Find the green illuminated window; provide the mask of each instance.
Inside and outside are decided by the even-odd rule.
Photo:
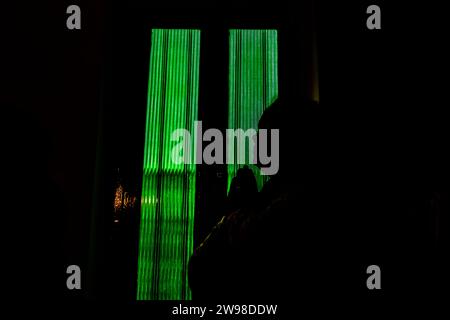
[[[229,35],[229,97],[228,128],[232,129],[241,128],[245,130],[252,128],[257,129],[259,120],[263,112],[278,96],[278,63],[277,30],[230,30]],[[244,164],[236,164],[236,158],[234,164],[228,164],[228,188],[237,171]],[[259,170],[253,165],[249,165],[255,174],[259,190],[268,177],[259,174]]]
[[[193,231],[195,196],[195,179],[196,169],[195,164],[174,164],[171,160],[171,152],[174,144],[171,140],[171,133],[180,127],[194,133],[194,121],[197,121],[200,47],[200,30],[183,30],[153,29],[152,34],[149,73],[146,127],[143,172],[143,178],[138,266],[137,300],[146,300],[190,299],[190,292],[187,281],[187,264],[193,249]],[[189,152],[195,152],[195,147]]]
[[[190,292],[187,281],[187,264],[193,249],[193,230],[195,199],[195,181],[196,169],[195,164],[174,164],[171,159],[172,148],[176,142],[171,142],[171,134],[174,130],[183,128],[193,133],[198,110],[200,43],[200,30],[153,29],[152,34],[150,58],[143,171],[137,289],[137,300],[190,299]],[[229,37],[229,98],[228,129],[244,129],[257,128],[258,121],[263,112],[278,97],[278,79],[277,30],[230,30]],[[237,170],[243,164],[228,165],[228,187]],[[266,177],[260,175],[256,166],[250,165],[255,174],[260,189]],[[194,146],[190,149],[191,159],[195,158],[196,147],[194,138]]]

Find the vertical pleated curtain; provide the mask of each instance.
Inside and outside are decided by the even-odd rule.
[[[241,30],[237,29],[229,31],[229,87],[228,120],[228,128],[233,129],[241,128],[242,130],[253,129],[257,130],[259,119],[264,111],[278,96],[278,61],[277,30]],[[238,169],[245,164],[237,164],[237,152],[234,152],[234,164],[228,164],[228,188]],[[258,168],[253,165],[249,165],[255,174],[259,190],[267,179],[267,176],[261,176]],[[247,151],[246,160],[248,165],[250,162],[250,156]],[[239,149],[239,144],[235,142],[235,151]],[[248,151],[248,145],[244,148]]]
[[[171,135],[174,130],[182,128],[194,133],[194,122],[197,118],[198,109],[200,42],[200,30],[153,29],[151,42],[144,156],[141,204],[140,238],[139,245],[137,291],[137,300],[157,300],[190,299],[190,292],[187,281],[187,262],[193,250],[193,231],[195,200],[195,185],[196,169],[195,164],[175,164],[170,157],[175,142],[171,141]],[[195,152],[195,145],[189,152]]]

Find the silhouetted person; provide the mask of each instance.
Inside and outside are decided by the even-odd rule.
[[[262,116],[259,125],[260,129],[280,129],[280,165],[278,173],[270,178],[256,197],[248,197],[251,201],[222,219],[214,228],[210,234],[195,251],[189,266],[189,279],[194,299],[224,299],[228,300],[271,299],[280,299],[312,279],[303,279],[302,271],[306,270],[310,271],[314,268],[300,268],[297,261],[307,254],[308,258],[307,264],[311,264],[305,243],[306,238],[311,237],[316,227],[311,217],[317,214],[314,199],[318,197],[305,196],[305,189],[312,187],[309,193],[314,193],[314,189],[310,182],[314,172],[310,141],[307,136],[312,135],[319,129],[314,127],[314,118],[311,114],[318,105],[307,101],[289,107],[277,100]],[[229,197],[243,201],[238,191],[231,188]],[[249,170],[238,173],[235,183],[241,181],[244,172],[252,174]],[[294,287],[285,289],[288,284]]]

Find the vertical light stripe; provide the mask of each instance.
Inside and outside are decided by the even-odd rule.
[[[194,124],[198,114],[198,100],[200,37],[200,30],[169,30],[153,29],[152,33],[149,74],[142,189],[140,234],[138,260],[137,300],[190,299],[190,293],[186,277],[188,259],[193,250],[193,227],[195,202],[195,164],[174,164],[171,160],[171,152],[175,142],[171,142],[171,132],[180,128],[193,132]],[[190,150],[191,159],[195,151],[195,147]]]
[[[233,129],[241,128],[245,131],[251,128],[257,130],[259,119],[264,111],[278,96],[278,61],[277,30],[241,30],[237,29],[229,31],[229,93],[228,116],[228,128]],[[237,164],[237,151],[238,147],[235,143],[234,164],[228,164],[228,190],[232,179],[235,176],[237,171],[244,164]],[[268,177],[260,175],[259,170],[255,165],[249,165],[255,174],[259,190]],[[246,159],[250,156],[247,150]]]

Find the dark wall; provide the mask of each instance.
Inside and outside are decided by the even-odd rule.
[[[11,6],[6,4],[3,11],[6,17],[2,21],[2,37],[5,41],[2,47],[2,82],[5,86],[1,94],[6,147],[5,152],[9,165],[5,171],[12,176],[11,188],[15,210],[9,211],[6,227],[15,233],[5,243],[13,243],[13,257],[4,260],[11,266],[16,277],[11,276],[15,289],[22,290],[28,287],[31,295],[37,298],[44,296],[44,291],[48,291],[49,297],[60,297],[66,294],[79,296],[85,293],[70,293],[65,289],[66,267],[71,264],[80,265],[83,271],[87,271],[87,262],[95,160],[96,156],[98,111],[100,106],[101,34],[104,12],[104,2],[77,1],[82,9],[82,31],[69,31],[66,27],[66,9],[71,2],[46,1],[33,4]],[[26,276],[30,270],[36,270],[34,286]]]

